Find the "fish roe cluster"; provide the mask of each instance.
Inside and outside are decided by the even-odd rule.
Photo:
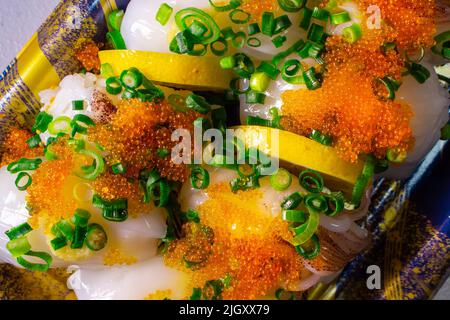
[[[358,0],[359,4],[363,11],[371,5],[375,5],[379,7],[381,11],[381,17],[386,25],[393,28],[392,34],[395,36],[396,43],[399,48],[403,50],[411,50],[419,48],[422,46],[429,47],[433,45],[434,41],[433,37],[436,31],[435,22],[435,18],[437,11],[435,0]]]
[[[364,153],[368,154],[372,153],[379,157],[384,157],[388,149],[395,148],[402,151],[407,151],[411,147],[412,139],[412,131],[409,125],[412,114],[409,106],[391,101],[382,101],[374,93],[373,84],[371,79],[359,74],[348,68],[342,68],[330,74],[324,79],[322,88],[312,91],[302,90],[288,91],[283,94],[283,111],[286,116],[283,120],[283,125],[290,130],[303,135],[309,135],[313,129],[321,132],[332,137],[334,146],[342,157],[352,162],[357,161],[359,155]]]
[[[293,285],[309,273],[304,269],[301,257],[297,254],[293,246],[279,236],[278,230],[286,224],[278,217],[274,217],[267,213],[256,209],[261,198],[261,193],[257,190],[242,192],[234,195],[226,184],[218,184],[207,188],[209,198],[206,202],[197,208],[200,219],[200,224],[191,222],[184,225],[183,230],[186,236],[173,242],[165,255],[166,264],[185,272],[191,277],[189,288],[202,288],[207,281],[229,278],[222,294],[223,299],[255,299],[272,294],[282,286],[288,287]]]
[[[430,47],[433,43],[433,36],[435,31],[434,16],[436,12],[434,1],[423,1],[383,0],[371,1],[361,0],[356,2],[363,13],[371,5],[377,5],[381,10],[382,20],[381,29],[369,29],[365,23],[361,23],[362,36],[356,43],[350,44],[343,40],[341,36],[332,36],[327,39],[324,59],[326,68],[323,78],[322,87],[314,91],[304,90],[288,91],[283,94],[283,112],[285,116],[282,124],[286,129],[302,135],[308,135],[315,129],[333,137],[333,144],[344,159],[355,162],[361,154],[371,153],[380,158],[384,158],[388,149],[395,149],[401,152],[410,150],[414,143],[410,123],[413,114],[409,105],[384,98],[387,90],[377,79],[388,77],[395,81],[400,81],[405,67],[405,51],[415,52],[421,47]],[[396,49],[385,49],[384,44],[395,43]]]
[[[73,155],[73,150],[68,147],[64,138],[63,138],[52,146],[51,151],[57,155],[57,159],[50,161],[44,161],[37,170],[35,170],[32,176],[33,181],[28,189],[27,204],[30,209],[31,217],[29,221],[34,228],[38,228],[41,222],[38,218],[46,216],[46,225],[50,226],[56,223],[61,219],[71,218],[78,205],[72,196],[67,196],[67,194],[72,195],[72,190],[66,190],[67,181],[71,177],[74,170],[75,162]]]
[[[157,149],[165,149],[170,152],[172,148],[177,143],[171,141],[171,135],[174,130],[183,128],[193,132],[193,121],[202,115],[190,110],[185,113],[175,112],[167,102],[163,101],[158,104],[140,101],[136,99],[122,100],[117,107],[117,112],[111,117],[111,121],[106,124],[99,124],[91,129],[89,133],[89,140],[98,142],[110,155],[107,160],[110,164],[121,163],[126,167],[126,177],[137,178],[141,170],[156,167],[162,176],[174,181],[185,181],[188,173],[185,165],[177,165],[172,162],[170,157],[160,157]]]
[[[137,258],[133,256],[128,255],[118,248],[110,248],[105,254],[103,258],[103,264],[107,266],[124,265],[131,265],[137,262]]]
[[[241,4],[240,9],[251,14],[251,21],[256,22],[260,22],[261,17],[264,12],[275,12],[280,10],[280,8],[277,1],[271,0],[243,0],[242,5]]]
[[[6,136],[5,141],[2,143],[3,147],[3,152],[1,160],[0,165],[1,166],[7,165],[22,158],[35,158],[41,155],[43,151],[43,147],[41,146],[31,149],[26,142],[30,138],[33,136],[29,131],[15,127],[11,127],[11,128]]]
[[[88,42],[83,45],[75,54],[76,59],[80,62],[87,71],[97,73],[100,71],[100,65],[101,63],[98,55],[99,49],[96,44],[92,42]]]

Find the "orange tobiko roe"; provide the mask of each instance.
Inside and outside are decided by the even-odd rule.
[[[274,217],[257,209],[262,196],[261,190],[251,190],[234,194],[230,190],[228,183],[211,185],[207,190],[208,200],[197,208],[201,223],[188,223],[183,226],[184,237],[171,243],[164,257],[167,265],[186,272],[191,278],[186,292],[191,292],[193,288],[202,288],[208,280],[229,279],[229,281],[222,294],[223,299],[257,299],[274,293],[283,284],[286,288],[295,287],[298,282],[309,275],[309,271],[304,268],[302,259],[293,246],[286,240],[292,237],[286,222],[282,221],[280,217]],[[188,266],[187,261],[193,264]]]
[[[29,131],[15,127],[11,127],[9,131],[6,136],[5,140],[2,145],[3,145],[2,156],[0,166],[4,166],[9,164],[22,158],[35,158],[41,156],[43,151],[43,147],[41,146],[31,149],[26,142],[33,136]]]
[[[380,91],[387,91],[375,80],[386,76],[400,82],[405,62],[404,51],[415,52],[422,46],[427,47],[432,46],[435,29],[434,17],[436,12],[434,1],[377,0],[373,1],[360,0],[356,2],[363,13],[372,4],[380,7],[383,21],[380,29],[368,29],[363,19],[361,24],[363,37],[353,44],[346,43],[340,36],[328,37],[324,58],[326,70],[323,76],[324,80],[321,88],[314,91],[305,90],[287,91],[282,96],[284,117],[282,124],[287,130],[307,136],[314,130],[319,130],[323,133],[332,137],[334,145],[343,158],[353,162],[363,153],[372,153],[381,158],[385,157],[387,150],[408,151],[413,145],[412,131],[409,124],[413,114],[409,105],[403,104],[380,98]],[[385,43],[396,43],[397,50],[382,50]]]
[[[193,132],[193,121],[202,116],[198,113],[193,111],[179,112],[174,112],[171,106],[165,101],[157,103],[142,102],[136,99],[121,101],[117,106],[117,112],[112,117],[111,121],[106,124],[99,124],[91,129],[89,133],[89,140],[97,142],[111,154],[107,160],[110,164],[121,163],[126,167],[126,177],[138,178],[141,169],[150,169],[156,166],[160,175],[174,181],[186,181],[188,171],[186,165],[177,165],[172,162],[170,156],[161,158],[157,153],[158,149],[164,149],[170,152],[177,142],[171,141],[171,135],[174,130],[182,128]]]
[[[76,59],[80,62],[87,71],[97,73],[100,71],[100,65],[101,63],[98,55],[99,51],[98,47],[95,43],[91,42],[87,42],[77,51],[75,55]]]

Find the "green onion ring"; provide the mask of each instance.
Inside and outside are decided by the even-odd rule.
[[[26,222],[12,228],[5,232],[5,235],[11,240],[24,236],[34,229]]]
[[[309,216],[306,222],[298,227],[294,227],[290,228],[294,233],[294,237],[291,241],[294,246],[298,246],[303,244],[307,242],[314,234],[317,230],[319,226],[320,214],[313,209],[308,208]]]
[[[33,271],[40,271],[44,272],[48,271],[53,260],[53,259],[50,254],[43,252],[38,252],[32,251],[30,250],[23,256],[17,258],[17,262],[22,266],[27,269]],[[45,262],[42,264],[29,262],[23,257],[25,256],[29,256],[39,258]]]
[[[303,199],[303,198],[299,192],[294,192],[283,200],[281,204],[281,208],[285,210],[292,210],[296,208],[302,203]]]
[[[306,4],[307,0],[278,0],[278,3],[279,5],[284,11],[294,13],[292,12],[297,12],[301,10]]]
[[[282,210],[282,220],[285,221],[295,223],[304,223],[307,221],[305,212],[301,210]]]
[[[31,175],[25,172],[20,172],[17,176],[16,181],[15,179],[15,184],[18,190],[23,191],[27,190],[27,189],[32,183],[32,179]],[[24,184],[20,184],[25,177],[27,179],[25,183]]]
[[[214,1],[215,0],[209,0],[210,5],[217,11],[220,12],[225,12],[238,8],[241,4],[242,3],[241,0],[230,0],[228,4],[221,6],[215,4]],[[222,1],[218,1],[222,3],[224,2]]]
[[[291,185],[292,181],[292,177],[289,171],[283,168],[280,168],[275,174],[271,175],[270,179],[270,183],[273,189],[277,191],[283,191],[287,189]]]
[[[190,180],[191,184],[194,189],[205,189],[209,186],[210,182],[210,177],[209,173],[206,169],[199,166],[195,166],[195,167],[191,169]]]
[[[330,194],[324,195],[325,198],[327,202],[327,209],[324,213],[328,216],[333,217],[340,213],[344,210],[344,199],[342,193],[338,193],[336,194]]]
[[[192,19],[198,20],[208,27],[209,31],[205,35],[198,39],[201,44],[208,45],[217,40],[220,36],[221,31],[219,27],[212,17],[208,14],[201,10],[196,8],[190,7],[181,10],[176,13],[175,18],[176,23],[178,27],[181,31],[188,29],[187,22]]]
[[[94,251],[98,251],[102,249],[106,246],[108,237],[105,231],[101,225],[96,223],[95,223],[88,225],[85,241],[86,245],[90,250]]]
[[[217,56],[223,56],[228,50],[228,43],[226,39],[221,37],[217,39],[217,40],[210,44],[210,48],[213,54]],[[217,44],[222,44],[224,48],[220,49],[216,48]],[[233,39],[234,41],[234,38]]]
[[[299,176],[299,182],[301,186],[309,192],[314,193],[319,193],[323,190],[324,182],[322,176],[314,170],[309,170],[309,169],[301,172]]]
[[[232,43],[233,47],[238,49],[243,47],[245,45],[246,41],[246,36],[245,32],[240,31],[240,32],[235,33],[235,34],[231,41],[232,41]]]
[[[255,37],[249,37],[247,41],[247,45],[251,47],[260,47],[262,43],[261,40]]]
[[[299,60],[295,59],[290,59],[285,62],[283,66],[281,71],[282,77],[287,83],[299,85],[305,83],[305,81],[302,73],[299,74],[299,72],[302,72],[302,66]]]
[[[92,171],[90,172],[85,172],[77,174],[80,178],[88,180],[95,180],[98,176],[104,172],[105,167],[105,163],[103,158],[99,153],[92,151],[84,149],[78,151],[78,153],[83,155],[89,157],[93,158],[94,162],[94,166]]]
[[[229,13],[230,20],[234,23],[237,24],[245,24],[249,22],[251,18],[251,14],[240,9],[235,9]],[[240,15],[243,15],[244,17],[239,19],[235,17]]]
[[[286,291],[285,289],[281,288],[280,288],[275,291],[275,296],[277,300],[295,300],[296,298],[295,293],[291,291]]]
[[[48,125],[52,122],[53,118],[53,116],[43,111],[39,113],[36,118],[35,123],[31,129],[33,133],[43,133],[48,130]]]
[[[309,209],[315,210],[315,211],[323,213],[327,212],[329,208],[328,207],[328,203],[327,199],[324,195],[318,194],[308,194],[305,198],[305,206]]]
[[[27,238],[23,236],[10,241],[6,244],[6,248],[9,252],[14,258],[17,258],[25,254],[31,250],[31,246]]]
[[[318,236],[314,234],[310,239],[311,241],[314,246],[312,250],[308,251],[307,251],[300,245],[296,246],[295,248],[297,252],[298,253],[304,258],[308,260],[311,260],[315,258],[319,255],[320,251],[320,244]]]

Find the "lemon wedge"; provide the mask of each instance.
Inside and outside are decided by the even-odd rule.
[[[228,89],[233,76],[232,72],[221,68],[219,62],[220,58],[216,57],[204,57],[174,54],[170,53],[149,52],[130,50],[106,50],[99,53],[101,63],[109,63],[112,67],[115,74],[118,75],[124,70],[134,67],[139,69],[146,77],[155,82],[163,85],[174,86],[181,88],[192,90],[211,90],[215,91]]]
[[[288,169],[293,173],[298,174],[301,170],[310,169],[317,171],[323,176],[327,187],[333,191],[342,191],[347,198],[350,198],[355,184],[364,167],[364,162],[351,163],[344,160],[338,156],[337,152],[334,148],[323,145],[308,138],[286,131],[272,128],[253,126],[239,126],[232,128],[239,131],[235,132],[236,136],[243,140],[247,147],[252,148],[256,148],[271,156],[271,157],[280,159],[280,166]]]

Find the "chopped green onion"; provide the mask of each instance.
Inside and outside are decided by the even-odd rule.
[[[51,232],[57,237],[62,237],[66,239],[68,241],[73,241],[74,233],[74,229],[72,226],[68,221],[64,220],[60,220],[59,222],[54,225],[53,226]]]
[[[156,20],[163,26],[165,26],[168,22],[173,12],[173,8],[169,5],[167,3],[163,3],[159,8],[156,14]]]
[[[194,36],[192,34],[189,29],[187,29],[178,33],[177,33],[173,40],[171,42],[169,47],[170,51],[175,53],[182,54],[188,53],[192,51],[194,49],[194,45],[196,40]]]
[[[298,52],[299,56],[304,59],[308,58],[309,57],[314,58],[318,58],[324,48],[323,44],[310,41],[308,41]]]
[[[95,223],[88,225],[85,238],[85,242],[87,247],[91,250],[94,251],[98,251],[102,249],[106,246],[107,242],[107,235],[105,231],[101,225],[96,223]]]
[[[223,29],[222,28],[221,33],[226,40],[230,40],[234,37],[235,33],[231,27],[227,27]]]
[[[50,241],[50,244],[53,250],[55,251],[59,250],[64,247],[68,244],[66,239],[62,237],[56,237]]]
[[[327,135],[322,134],[320,131],[316,130],[312,130],[312,132],[309,138],[317,142],[326,146],[331,146],[333,141],[331,137]]]
[[[299,192],[295,192],[285,198],[281,204],[281,208],[285,210],[292,210],[296,208],[302,203],[303,199],[303,198]]]
[[[189,299],[190,300],[201,300],[202,294],[202,289],[200,288],[193,288],[193,290],[192,294]]]
[[[259,38],[254,37],[250,37],[249,39],[248,37],[247,44],[248,46],[256,48],[261,46],[261,40],[257,39]]]
[[[169,156],[171,151],[166,148],[158,148],[156,152],[158,157],[161,158],[165,158]]]
[[[209,185],[210,181],[210,177],[209,172],[205,169],[199,166],[195,166],[195,167],[191,169],[190,180],[191,184],[194,189],[206,189]]]
[[[286,209],[287,210],[282,210],[282,220],[287,222],[296,223],[304,223],[307,221],[306,214],[305,212],[300,210]]]
[[[204,287],[202,291],[203,295],[204,300],[218,300],[222,299],[222,294],[224,287],[223,282],[219,280],[210,280],[206,282]]]
[[[114,77],[111,77],[106,80],[106,91],[110,94],[115,95],[119,94],[122,90],[122,84],[118,78]]]
[[[341,11],[343,12],[339,12],[331,14],[331,24],[334,25],[338,25],[351,21],[351,18],[348,12],[346,11]]]
[[[292,22],[291,21],[287,15],[283,15],[278,17],[274,20],[274,29],[273,34],[275,35],[281,33],[286,30],[292,26]]]
[[[220,65],[222,69],[233,69],[236,65],[236,61],[234,57],[235,56],[229,56],[222,58],[220,61]]]
[[[375,157],[369,155],[366,160],[363,169],[361,173],[357,179],[353,188],[352,195],[352,203],[359,207],[364,192],[367,186],[372,178],[373,177],[376,163]]]
[[[313,246],[312,250],[308,251],[304,249],[302,245],[296,246],[296,251],[304,258],[308,260],[311,260],[317,257],[320,251],[320,243],[318,238],[315,234],[311,237],[310,241],[312,242]]]
[[[5,232],[5,235],[11,240],[13,240],[24,236],[33,230],[31,226],[26,222],[12,228]]]
[[[274,33],[275,27],[275,20],[274,13],[272,12],[264,12],[262,16],[262,20],[261,29],[262,33],[270,37],[272,37]]]
[[[245,45],[246,41],[246,36],[245,32],[240,31],[235,34],[231,41],[232,41],[232,43],[233,47],[238,49],[243,47]]]
[[[108,63],[102,63],[100,69],[100,73],[103,78],[107,79],[111,77],[114,77],[114,71],[112,65]]]
[[[354,24],[350,26],[343,29],[342,34],[343,39],[347,42],[352,44],[358,41],[362,36],[362,30],[360,25],[358,24]]]
[[[82,248],[86,237],[87,227],[88,226],[83,226],[77,225],[75,228],[73,241],[72,241],[71,245],[71,249],[80,249]]]
[[[330,14],[326,9],[324,9],[317,7],[315,7],[313,8],[312,17],[318,20],[324,21],[328,21],[328,18]]]
[[[275,296],[277,300],[295,300],[295,293],[291,291],[287,291],[282,288],[280,288],[275,291]]]
[[[116,222],[120,222],[125,221],[128,217],[128,203],[127,199],[119,199],[111,201],[107,201],[103,199],[97,195],[93,195],[93,205],[98,208],[102,210],[102,214],[105,219],[111,221]]]
[[[162,179],[152,184],[148,187],[148,191],[150,198],[154,202],[155,206],[159,208],[164,207],[167,205],[169,199],[170,187],[166,179]]]
[[[296,42],[290,47],[286,50],[282,52],[279,53],[273,57],[272,61],[275,66],[277,66],[286,58],[293,53],[296,52],[302,48],[305,44],[305,43],[301,38],[300,40]]]
[[[287,39],[287,37],[285,36],[280,36],[282,35],[278,36],[272,39],[272,42],[275,47],[278,48],[282,47],[284,43]]]
[[[22,266],[27,269],[33,271],[38,271],[45,272],[49,269],[53,259],[52,258],[48,253],[42,252],[37,252],[29,250],[24,256],[22,256],[17,258],[17,262]],[[44,263],[42,264],[29,262],[23,257],[26,256],[35,257],[41,259]]]
[[[209,0],[210,5],[217,11],[220,12],[224,12],[232,10],[238,8],[241,4],[241,0],[230,0],[228,4],[221,6],[216,5],[214,2],[214,0]],[[222,1],[218,1],[222,3],[224,2]]]
[[[188,29],[191,33],[196,39],[200,39],[202,37],[207,33],[208,29],[203,23],[196,20],[194,20]]]
[[[301,172],[299,176],[299,182],[301,186],[309,192],[314,193],[319,193],[323,190],[324,182],[322,176],[314,170],[309,170],[309,169]]]
[[[111,12],[108,17],[108,21],[111,28],[116,31],[120,31],[121,24],[124,16],[124,11],[122,10],[115,10]]]
[[[89,219],[91,218],[91,214],[86,210],[82,209],[76,209],[76,210],[72,219],[73,224],[76,226],[86,227],[88,224]]]
[[[434,41],[435,39],[436,44],[431,48],[434,53],[445,57],[445,51],[448,54],[448,50],[445,50],[446,48],[448,49],[448,47],[450,39],[450,30],[443,32],[435,36]],[[447,57],[445,58],[449,59],[448,55]]]
[[[248,56],[242,53],[238,53],[234,55],[234,57],[236,61],[236,65],[233,69],[235,73],[239,76],[243,78],[250,79],[252,74],[254,73],[255,69],[253,62]]]
[[[55,135],[62,133],[70,134],[72,129],[71,124],[71,120],[69,117],[65,116],[60,116],[52,121],[48,126],[48,130],[50,134]]]
[[[124,40],[120,32],[121,31],[115,30],[114,31],[108,32],[106,35],[106,37],[108,41],[114,49],[119,50],[124,50],[126,49],[126,45]]]
[[[307,39],[310,40],[314,42],[321,42],[324,34],[324,30],[325,30],[323,26],[313,23],[311,26],[307,36]]]
[[[13,240],[11,240],[6,244],[6,248],[11,254],[14,258],[20,257],[21,256],[25,254],[31,250],[31,246],[27,238],[25,237],[20,237]]]
[[[214,42],[210,44],[211,52],[217,56],[223,56],[228,50],[228,43],[225,38],[219,38]],[[234,37],[233,40],[234,42]]]
[[[234,23],[237,24],[245,24],[249,22],[251,18],[251,14],[240,9],[235,9],[229,13],[230,20]]]
[[[40,165],[42,162],[42,160],[38,158],[36,159],[30,159],[22,158],[17,161],[10,163],[7,167],[7,171],[8,171],[13,174],[23,171],[32,171],[38,169]]]
[[[206,99],[198,95],[194,94],[190,94],[186,99],[186,106],[191,109],[201,114],[206,114],[210,112],[211,108],[210,104],[206,101]]]
[[[344,198],[342,194],[343,193],[334,193],[325,195],[324,196],[327,202],[327,208],[325,212],[324,213],[328,216],[333,217],[340,213],[344,210]]]
[[[320,82],[316,77],[315,69],[312,66],[311,68],[303,72],[303,75],[304,81],[306,85],[309,90],[315,90],[321,87],[321,83]]]
[[[303,73],[298,73],[303,70],[302,69],[301,62],[295,59],[291,59],[286,61],[281,71],[282,77],[287,83],[294,84],[303,84],[305,83],[303,75]]]
[[[72,102],[72,110],[73,110],[77,111],[84,110],[84,100],[75,100],[73,101]]]
[[[126,173],[126,170],[122,163],[117,163],[111,166],[111,167],[113,174],[118,175],[118,174],[122,174]]]
[[[279,5],[283,10],[287,12],[291,12],[291,13],[300,11],[303,7],[305,7],[307,0],[278,0],[278,3]]]
[[[252,36],[261,33],[261,30],[258,23],[253,23],[249,25],[248,26],[247,32],[249,36]]]
[[[258,66],[257,71],[265,73],[270,79],[275,80],[276,80],[280,72],[272,63],[266,61],[262,61],[260,65]]]
[[[95,180],[98,176],[104,172],[105,164],[103,157],[98,153],[90,150],[83,149],[77,152],[82,155],[93,158],[94,162],[94,166],[92,171],[90,172],[85,172],[77,174],[80,178],[88,180]]]
[[[131,90],[136,89],[142,85],[143,81],[143,77],[141,72],[136,68],[131,68],[123,71],[120,77],[120,80],[124,87]]]
[[[315,193],[317,194],[308,194],[305,198],[305,206],[309,209],[316,210],[314,211],[321,212],[326,212],[328,209],[328,204],[327,200],[324,195],[319,194]]]
[[[15,179],[15,184],[18,190],[23,191],[27,190],[27,189],[32,183],[32,179],[31,175],[25,172],[20,172],[17,176],[16,181]],[[24,184],[22,181],[25,177],[26,181]]]
[[[450,124],[446,124],[441,130],[441,138],[439,139],[444,140],[449,140],[450,138]]]
[[[230,183],[231,189],[232,192],[235,193],[240,190],[243,191],[259,188],[260,187],[259,180],[258,176],[254,175],[252,176],[243,178],[243,177],[233,179]]]
[[[78,114],[73,117],[73,118],[71,122],[72,132],[72,136],[76,136],[74,135],[78,133],[81,134],[87,134],[88,128],[90,126],[94,126],[95,124],[93,120],[89,117],[86,115],[82,114]]]
[[[257,126],[272,127],[272,121],[268,119],[264,119],[260,117],[256,116],[247,116],[246,119],[246,124],[248,125]]]
[[[301,11],[299,15],[300,15],[300,28],[304,29],[306,32],[309,28],[311,23],[312,15],[313,11],[310,9],[306,7],[304,7]]]
[[[279,168],[277,172],[270,177],[270,183],[273,189],[277,191],[283,191],[287,189],[291,185],[292,181],[292,177],[288,170],[287,170],[283,168]]]
[[[200,220],[198,212],[191,209],[189,209],[186,214],[186,220],[188,221],[192,221],[199,224]]]
[[[290,227],[294,234],[294,238],[290,241],[294,246],[298,246],[303,244],[310,240],[311,238],[317,230],[319,225],[319,221],[320,217],[318,212],[308,207],[309,216],[306,222],[298,226],[294,225]]]
[[[203,36],[197,39],[201,44],[208,45],[217,40],[220,36],[220,29],[217,24],[211,16],[205,12],[201,10],[196,8],[191,7],[184,9],[178,11],[175,16],[175,20],[178,27],[181,31],[184,31],[190,27],[186,24],[189,22],[191,23],[194,21],[200,21],[203,25],[207,26],[209,31]]]
[[[397,163],[402,163],[406,160],[407,156],[407,152],[406,151],[402,151],[400,152],[395,149],[388,149],[387,154],[387,158],[390,162]]]
[[[28,146],[28,147],[32,149],[38,147],[42,141],[41,140],[40,136],[36,134],[27,140],[26,142]]]
[[[271,81],[269,77],[266,73],[262,72],[257,72],[253,74],[252,75],[250,79],[250,86],[251,90],[253,90],[257,92],[262,92],[266,91],[269,86]]]
[[[407,63],[406,66],[410,74],[415,78],[418,83],[422,84],[426,82],[430,77],[431,75],[430,71],[425,67],[419,64],[415,63],[410,63],[412,64]]]
[[[46,131],[47,131],[48,125],[52,122],[53,118],[53,116],[43,111],[37,115],[34,126],[31,129],[33,133],[38,133],[36,132],[43,133]]]
[[[381,94],[383,93],[379,91],[381,90],[376,90],[376,93],[379,98],[383,100],[394,100],[396,95],[395,92],[396,91],[394,85],[391,80],[387,77],[383,77],[385,78],[375,78],[376,85],[377,84],[381,84],[383,90],[386,90],[386,94]]]
[[[246,103],[251,104],[264,104],[266,97],[267,96],[263,93],[250,90],[250,91],[246,93]]]

